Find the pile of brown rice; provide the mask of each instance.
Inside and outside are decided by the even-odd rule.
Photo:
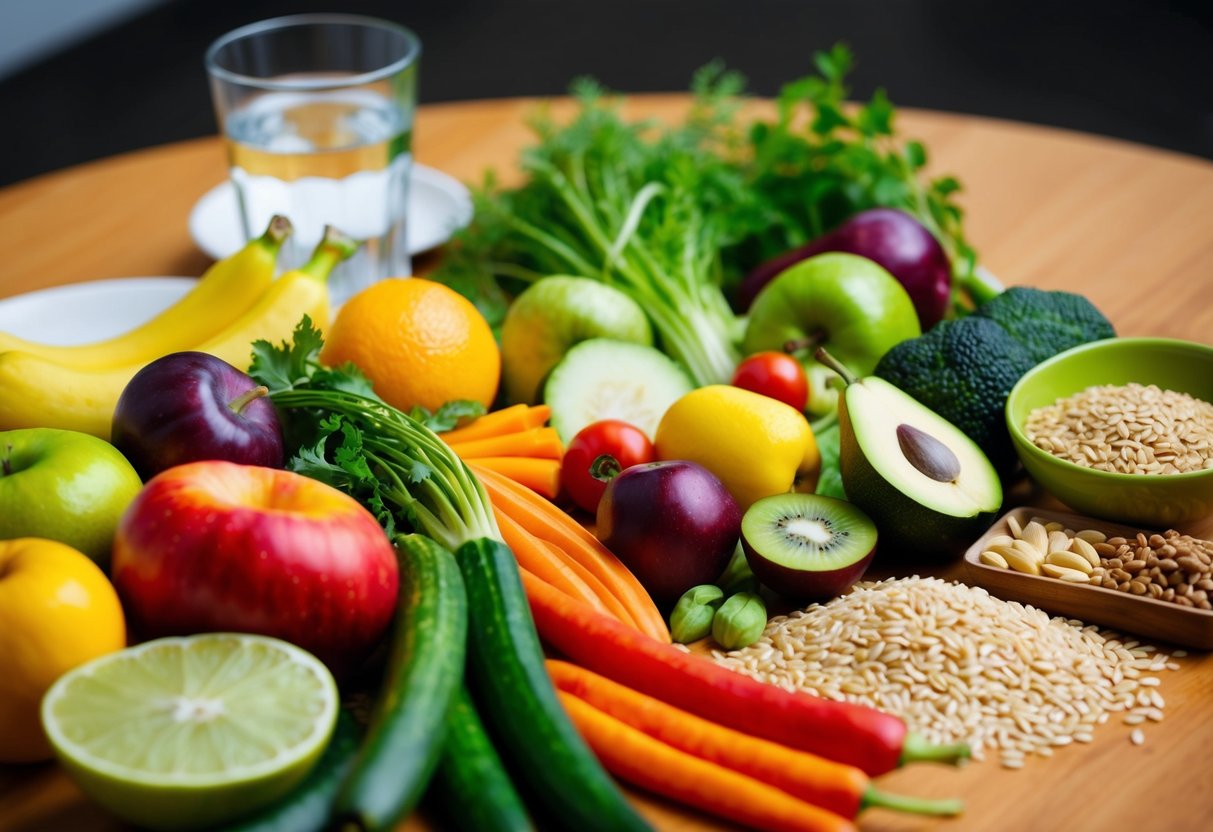
[[[1126,724],[1162,720],[1164,702],[1157,689],[1158,677],[1145,675],[1179,667],[1153,648],[1043,611],[990,596],[985,590],[939,579],[915,577],[858,583],[851,592],[830,602],[771,619],[760,641],[732,653],[712,652],[718,664],[785,688],[873,706],[902,717],[913,731],[936,743],[970,742],[975,759],[983,759],[985,749],[997,749],[1004,767],[1020,768],[1027,754],[1050,756],[1056,747],[1091,741],[1094,727],[1107,721],[1111,713],[1127,712]]]
[[[1094,386],[1030,413],[1024,427],[1026,438],[1042,450],[1081,466],[1116,473],[1159,475],[1183,473],[1213,468],[1213,405],[1184,393],[1131,383],[1123,386]]]

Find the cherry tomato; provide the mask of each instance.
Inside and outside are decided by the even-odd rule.
[[[804,411],[808,397],[808,386],[805,373],[800,363],[792,355],[774,351],[757,353],[745,359],[738,365],[732,381],[732,385],[782,401],[799,411]]]
[[[590,474],[590,468],[595,459],[604,454],[609,454],[617,460],[621,469],[655,460],[654,447],[645,433],[635,426],[620,420],[608,419],[592,423],[581,430],[568,445],[562,461],[561,478],[564,488],[579,507],[594,514],[608,483],[597,479]]]

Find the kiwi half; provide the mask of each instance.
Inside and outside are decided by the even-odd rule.
[[[838,596],[863,576],[874,555],[877,542],[876,526],[863,511],[849,502],[816,494],[788,493],[763,498],[752,505],[742,518],[741,540],[750,568],[761,583],[779,594],[799,598],[823,599]]]

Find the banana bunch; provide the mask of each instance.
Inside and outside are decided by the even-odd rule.
[[[138,370],[159,357],[186,349],[209,353],[243,369],[249,364],[252,343],[257,340],[288,341],[295,326],[306,313],[322,330],[330,320],[326,280],[334,267],[353,253],[358,244],[330,227],[306,265],[274,278],[276,257],[291,228],[286,218],[276,216],[263,236],[248,243],[242,250],[214,264],[185,296],[145,324],[109,340],[78,346],[48,346],[0,332],[0,430],[33,427],[49,427],[81,431],[109,440],[114,409],[123,389]]]

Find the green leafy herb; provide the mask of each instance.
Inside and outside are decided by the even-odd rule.
[[[442,405],[436,412],[432,413],[423,407],[417,406],[412,408],[409,415],[436,433],[452,430],[456,427],[460,419],[469,417],[473,418],[485,415],[486,409],[480,402],[465,400],[453,400]]]
[[[685,366],[698,384],[726,381],[735,367],[740,326],[724,295],[744,273],[766,259],[823,234],[857,212],[880,205],[908,210],[940,239],[954,262],[960,284],[971,278],[975,256],[962,231],[962,211],[953,198],[960,185],[952,178],[924,179],[927,154],[922,143],[895,140],[895,109],[882,89],[859,107],[849,104],[846,80],[854,59],[845,45],[812,56],[818,73],[786,84],[775,102],[775,118],[743,119],[744,78],[713,63],[696,73],[692,83],[693,104],[683,124],[665,127],[622,119],[618,99],[585,78],[571,85],[580,107],[572,121],[559,125],[543,110],[530,121],[537,143],[523,152],[520,165],[530,179],[518,189],[501,189],[490,174],[477,196],[474,223],[462,232],[436,276],[473,300],[494,326],[501,323],[512,288],[558,273],[601,279],[631,295],[650,315],[664,350]]]
[[[484,409],[475,403],[453,402],[421,420],[378,400],[365,376],[352,363],[334,368],[323,367],[317,359],[324,340],[306,315],[294,331],[292,342],[276,346],[266,341],[256,342],[250,375],[269,389],[272,402],[287,417],[290,452],[288,468],[328,484],[354,497],[371,510],[390,535],[402,527],[420,531],[453,550],[466,541],[484,538],[501,539],[485,490],[457,456],[425,423],[452,424],[461,416],[478,415]]]

